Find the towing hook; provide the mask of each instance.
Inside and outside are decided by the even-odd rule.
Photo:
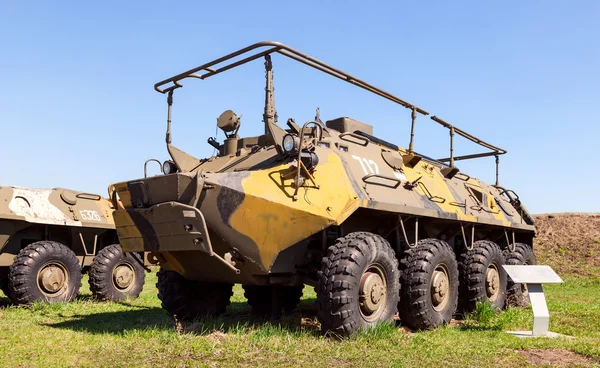
[[[418,184],[418,182],[422,179],[422,175],[415,180],[411,182],[409,182],[407,181],[404,185],[405,188],[411,190],[415,188]]]

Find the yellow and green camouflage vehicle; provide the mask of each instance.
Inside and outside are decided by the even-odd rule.
[[[123,253],[118,241],[112,214],[114,209],[110,201],[98,195],[85,193],[62,188],[46,189],[34,189],[3,185],[0,189],[0,289],[16,304],[30,304],[37,301],[55,302],[72,300],[78,295],[82,282],[82,274],[88,272],[90,288],[95,298],[101,300],[121,300],[129,297],[136,298],[142,290],[145,276],[142,253]]]
[[[425,110],[290,47],[276,42],[260,42],[155,84],[156,91],[166,94],[168,107],[166,142],[171,159],[163,164],[165,175],[114,184],[113,201],[125,207],[114,212],[116,227],[123,249],[132,252],[151,252],[148,257],[162,268],[158,275],[159,296],[166,311],[182,319],[225,312],[234,284],[242,284],[249,303],[256,313],[278,313],[296,308],[305,284],[316,287],[318,315],[323,331],[346,335],[391,319],[398,313],[402,324],[414,329],[432,328],[447,323],[457,310],[473,310],[477,301],[489,301],[499,309],[505,306],[508,277],[502,266],[507,256],[516,263],[515,252],[530,252],[535,232],[533,221],[514,191],[486,183],[457,169],[455,161],[495,156],[497,174],[498,157],[507,151],[485,142],[433,115],[432,119],[450,132],[450,157],[433,159],[415,151],[413,143],[417,117],[430,114]],[[285,127],[279,126],[274,97],[272,58],[275,54],[285,56],[391,101],[410,111],[412,128],[408,149],[379,138],[372,126],[347,117],[336,118],[323,122],[318,109],[314,120],[299,124],[289,117]],[[197,159],[172,145],[171,114],[174,93],[186,78],[203,80],[257,59],[264,59],[266,82],[262,136],[240,137],[240,118],[229,109],[217,117],[217,125],[227,136],[221,144],[211,137],[207,142],[219,152],[211,158]],[[454,156],[454,136],[460,136],[487,149],[482,153]],[[510,285],[508,289],[520,292],[518,285]]]

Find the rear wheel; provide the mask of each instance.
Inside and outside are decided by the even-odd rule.
[[[278,314],[294,311],[299,303],[303,293],[304,285],[296,286],[267,286],[243,285],[244,290],[244,294],[247,299],[248,303],[252,308],[252,312],[256,314]]]
[[[40,241],[31,244],[21,250],[10,267],[8,286],[8,292],[14,302],[18,304],[30,304],[36,301],[58,302],[71,301],[78,295],[81,284],[82,276],[80,264],[74,252],[64,245],[53,241]]]
[[[459,306],[462,311],[470,312],[474,310],[477,302],[490,302],[493,307],[499,310],[503,308],[506,300],[506,290],[507,276],[506,272],[502,266],[505,262],[503,254],[499,246],[493,242],[485,240],[475,241],[472,249],[461,254],[459,264],[459,278],[460,282],[459,299]]]
[[[230,299],[233,294],[233,284],[211,283],[203,283],[187,279],[176,272],[161,269],[157,274],[158,280],[156,285],[158,289],[158,298],[162,301],[162,306],[170,315],[175,317],[180,320],[190,321],[203,316],[217,316],[225,312],[227,307],[230,303]]]
[[[106,247],[96,254],[89,271],[89,285],[93,295],[99,300],[108,301],[119,301],[128,298],[137,298],[141,292],[144,284],[145,275],[143,267],[141,265],[142,261],[137,253],[123,253],[120,244],[114,244]]]
[[[401,294],[399,306],[399,312],[402,323],[412,329],[430,329],[449,323],[457,307],[458,297],[458,271],[457,264],[453,250],[445,241],[434,239],[424,239],[419,241],[416,247],[407,249],[401,262],[402,276]]]
[[[523,243],[515,243],[515,250],[511,252],[508,248],[504,252],[505,261],[507,265],[536,265],[536,258],[531,246]],[[507,289],[507,294],[506,305],[511,306],[520,307],[529,305],[529,296],[526,284],[514,283],[508,276]]]
[[[334,245],[329,247],[327,257],[323,258],[317,293],[319,311],[318,315],[323,333],[332,332],[341,336],[346,336],[361,329],[368,329],[380,322],[391,321],[396,312],[399,295],[399,278],[398,261],[388,242],[381,236],[365,232],[357,232],[338,239]]]

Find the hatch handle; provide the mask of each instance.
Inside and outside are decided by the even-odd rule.
[[[399,187],[401,183],[401,180],[397,178],[382,175],[378,174],[369,174],[362,177],[363,182],[365,182],[365,184],[369,184],[378,185],[389,187],[395,189]],[[386,185],[385,183],[370,181],[367,180],[372,178],[377,178],[395,182],[395,184],[393,185]]]
[[[340,134],[339,138],[346,141],[364,146],[368,145],[370,141],[368,138],[349,132],[344,133]],[[363,144],[359,143],[353,140],[347,138],[345,138],[349,136],[365,143]]]
[[[446,201],[446,199],[442,197],[432,195],[431,193],[426,186],[422,181],[419,181],[417,184],[423,191],[425,193],[429,200],[436,203],[445,203]]]

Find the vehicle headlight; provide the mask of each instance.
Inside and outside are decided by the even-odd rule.
[[[285,153],[291,153],[297,150],[298,148],[299,142],[299,138],[291,134],[286,134],[283,139],[282,144],[282,148]]]
[[[163,163],[163,173],[166,175],[171,174],[177,172],[177,168],[176,164],[172,161],[168,160]]]
[[[315,152],[302,152],[301,155],[301,160],[305,167],[309,170],[310,170],[317,166],[319,162],[319,159]]]

